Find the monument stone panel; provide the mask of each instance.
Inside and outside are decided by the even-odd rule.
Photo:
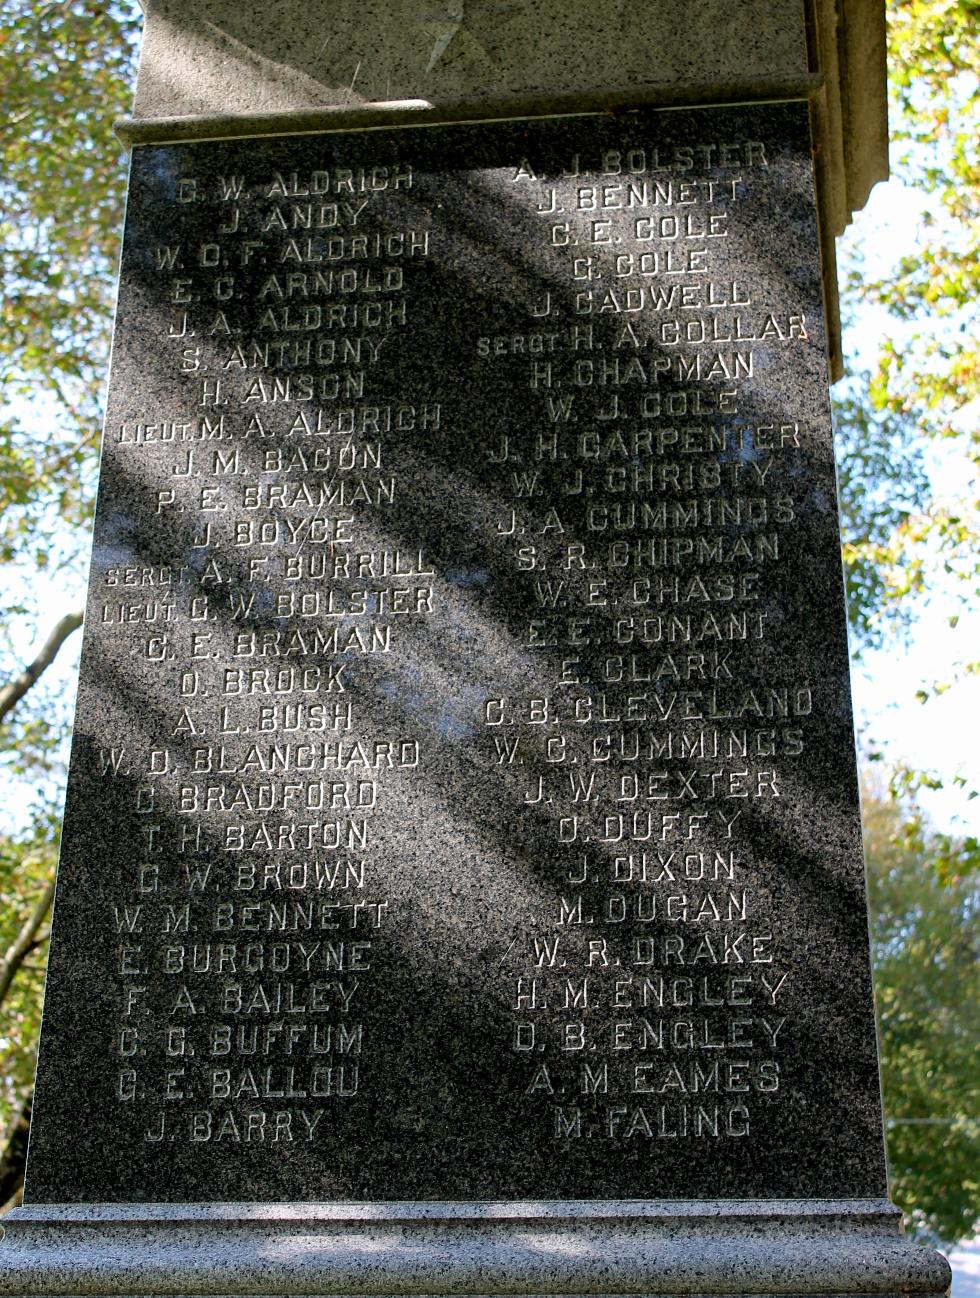
[[[135,147],[93,564],[27,1187],[29,1204],[227,1200],[851,1198],[886,1194],[807,107],[792,101],[743,107],[620,113]]]

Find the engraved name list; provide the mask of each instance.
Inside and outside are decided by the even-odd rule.
[[[46,1031],[77,1034],[86,1084],[115,1101],[90,1122],[69,1100],[57,1062],[39,1077],[35,1185],[52,1184],[58,1135],[106,1147],[67,1197],[137,1197],[163,1167],[178,1199],[205,1168],[216,1198],[695,1196],[706,1188],[705,1151],[733,1191],[780,1193],[825,1159],[876,1118],[874,1031],[866,1012],[868,968],[806,108],[786,104],[135,148],[98,516]],[[848,1076],[848,1104],[813,1108],[813,1078],[829,1069]],[[853,950],[853,985],[829,985],[820,951]],[[854,1136],[854,1185],[869,1142]]]

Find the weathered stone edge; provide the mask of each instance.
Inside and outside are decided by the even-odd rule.
[[[812,99],[825,84],[822,74],[814,73],[770,81],[745,80],[699,85],[607,88],[554,94],[473,98],[451,102],[432,103],[424,99],[318,106],[294,111],[262,113],[210,114],[151,118],[128,116],[116,120],[114,130],[126,146],[263,136],[299,134],[412,125],[416,126],[586,114],[606,111],[625,112],[638,107],[681,108],[765,103],[790,99]]]
[[[705,1199],[691,1200],[659,1199],[465,1200],[400,1200],[386,1201],[274,1202],[26,1203],[0,1221],[0,1228],[9,1223],[70,1221],[76,1224],[96,1224],[102,1221],[303,1221],[322,1220],[350,1222],[395,1221],[423,1219],[466,1220],[530,1219],[543,1221],[567,1218],[647,1218],[676,1220],[686,1218],[758,1218],[767,1220],[836,1217],[887,1223],[896,1229],[902,1212],[884,1197],[859,1199]]]
[[[900,1213],[886,1200],[777,1201],[291,1204],[36,1205],[17,1209],[4,1219],[5,1237],[0,1246],[0,1294],[30,1296],[105,1295],[319,1295],[339,1297],[455,1295],[480,1296],[654,1295],[693,1298],[697,1295],[880,1298],[886,1295],[945,1294],[951,1277],[945,1259],[902,1238]]]

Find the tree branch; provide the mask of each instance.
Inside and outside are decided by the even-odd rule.
[[[32,1097],[28,1096],[22,1102],[4,1138],[0,1161],[0,1199],[4,1200],[0,1213],[0,1217],[22,1201],[26,1152],[32,1108]]]
[[[82,625],[83,615],[80,611],[62,617],[52,631],[37,658],[25,668],[23,672],[0,690],[0,722],[4,719],[35,683],[41,675],[51,664],[65,640]]]
[[[2,1004],[15,976],[33,947],[37,933],[44,922],[51,907],[55,891],[55,881],[53,877],[45,889],[33,912],[23,925],[17,937],[6,953],[0,965],[0,1004]]]

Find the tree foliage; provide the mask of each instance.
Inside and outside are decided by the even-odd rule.
[[[976,328],[980,295],[980,133],[977,129],[980,93],[980,4],[975,0],[893,0],[889,7],[891,96],[897,173],[927,195],[924,241],[900,260],[897,274],[865,288],[867,294],[916,326],[904,347],[890,342],[884,350],[875,395],[880,404],[928,411],[932,435],[961,437],[958,416],[980,395],[980,336]],[[966,451],[975,471],[980,463],[980,440],[969,434]]]
[[[97,464],[102,392],[107,369],[115,273],[125,193],[125,160],[111,124],[130,104],[139,16],[135,3],[5,1],[0,28],[0,272],[0,553],[6,598],[0,611],[0,765],[8,796],[6,832],[0,834],[0,1091],[0,1136],[13,1134],[12,1161],[0,1166],[0,1189],[5,1203],[16,1188],[23,1164],[23,1111],[30,1098],[46,948],[46,926],[58,839],[58,810],[64,781],[70,690],[41,674],[82,619],[67,608],[59,619],[36,605],[37,572],[61,567],[73,603],[80,603]],[[23,649],[41,631],[49,639],[35,662],[24,667]]]
[[[6,0],[0,32],[0,94],[5,109],[0,129],[0,556],[9,595],[0,618],[0,680],[9,680],[19,668],[27,627],[35,637],[56,621],[32,599],[38,572],[60,566],[80,596],[97,465],[102,395],[108,358],[115,271],[125,192],[124,158],[111,124],[127,106],[131,91],[138,20],[135,5],[107,3],[35,3],[30,0]],[[3,735],[5,773],[16,780],[31,772],[56,776],[68,720],[63,690],[42,699],[40,691],[8,719]],[[56,796],[56,780],[37,781],[42,818]]]
[[[855,652],[859,655],[867,648],[880,648],[890,640],[909,634],[915,612],[907,596],[918,576],[917,557],[909,553],[903,539],[915,516],[921,511],[928,494],[928,480],[919,437],[910,419],[891,411],[875,409],[869,398],[870,374],[860,374],[835,395],[833,407],[843,559],[849,623]]]
[[[25,645],[57,621],[35,598],[38,572],[62,570],[62,586],[73,589],[71,604],[80,603],[97,466],[102,397],[108,360],[115,272],[125,195],[124,157],[111,125],[130,101],[139,17],[134,3],[6,0],[0,36],[0,244],[0,554],[8,595],[0,612],[0,684],[19,672]],[[3,724],[2,774],[21,788],[32,788],[38,823],[48,822],[59,799],[70,698],[63,689],[35,691]]]
[[[980,875],[973,872],[943,885],[930,865],[930,845],[927,837],[924,853],[908,845],[901,809],[893,800],[865,794],[864,821],[884,1100],[892,1192],[916,1232],[951,1244],[971,1234],[980,1216],[980,1071],[977,1067],[977,1048],[980,1037]]]
[[[911,430],[922,452],[941,445],[944,460],[958,462],[953,491],[922,492],[914,507],[890,522],[890,536],[873,538],[878,549],[845,550],[845,561],[860,574],[869,559],[876,571],[871,582],[858,578],[855,629],[866,630],[871,615],[910,599],[927,597],[936,586],[958,585],[964,602],[980,593],[980,223],[980,2],[976,0],[888,0],[892,173],[919,196],[924,205],[919,242],[905,252],[887,278],[870,278],[860,258],[851,268],[847,289],[852,301],[885,308],[891,321],[862,405],[865,420],[900,432],[894,443],[902,459]],[[970,657],[961,669],[968,674],[980,670],[979,663]],[[843,419],[854,422],[854,409],[847,407]],[[862,510],[875,508],[871,496]]]
[[[47,949],[47,922],[53,897],[54,868],[57,857],[58,825],[38,822],[29,836],[18,838],[0,836],[0,895],[5,900],[0,912],[0,1111],[0,1209],[16,1196],[22,1183],[25,1148],[23,1120],[31,1099]]]
[[[111,123],[129,105],[138,21],[132,6],[107,3],[38,3],[34,0],[6,0],[0,40],[0,99],[5,107],[0,129],[0,394],[0,561],[46,567],[59,552],[78,553],[73,537],[91,509],[100,425],[100,401],[108,360],[114,276],[124,201],[123,154]]]
[[[841,466],[843,549],[852,629],[856,648],[878,648],[903,635],[940,591],[952,627],[980,596],[980,131],[980,0],[886,0],[889,31],[889,78],[892,172],[923,205],[918,237],[884,276],[871,276],[859,249],[849,269],[845,307],[851,315],[861,305],[883,311],[889,324],[872,371],[844,385],[836,413]],[[916,806],[920,792],[957,784],[972,798],[980,796],[977,777],[945,774],[899,763],[892,775],[892,794],[907,810],[905,833],[909,846],[922,853],[927,838],[933,864],[942,879],[980,868],[980,838],[931,833]],[[924,704],[980,671],[976,644],[964,637],[960,661],[940,677],[910,685],[910,693]]]

